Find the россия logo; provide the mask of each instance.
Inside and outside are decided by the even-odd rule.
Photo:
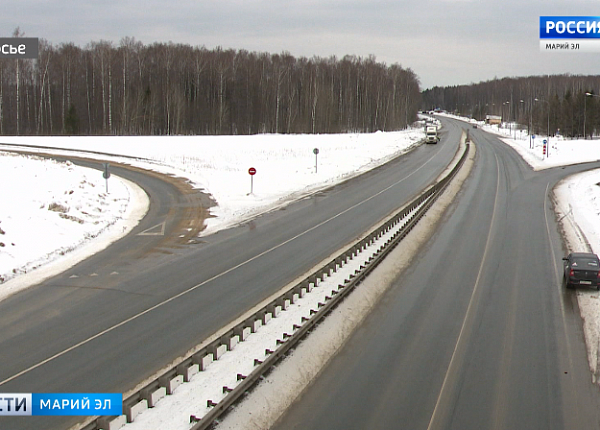
[[[540,16],[540,51],[581,52],[600,52],[600,17],[572,16]]]

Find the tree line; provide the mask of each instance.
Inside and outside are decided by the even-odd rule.
[[[445,87],[435,87],[423,92],[423,102],[426,109],[439,108],[481,120],[487,115],[501,115],[504,121],[516,122],[534,134],[553,135],[559,134],[568,137],[591,137],[600,135],[600,76],[565,75],[559,75],[496,79],[475,84]]]
[[[230,134],[366,132],[402,129],[413,122],[421,105],[421,96],[418,79],[412,71],[396,64],[388,66],[371,57],[296,58],[288,53],[272,54],[239,50],[209,49],[174,43],[154,43],[146,46],[133,38],[125,38],[117,45],[106,41],[92,42],[83,48],[70,43],[55,46],[40,38],[38,59],[34,60],[0,59],[0,135],[51,135],[64,134],[109,135],[207,135]]]

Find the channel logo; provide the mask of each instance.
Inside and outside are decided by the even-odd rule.
[[[583,17],[579,16],[565,17],[556,17],[540,16],[540,38],[558,39],[565,38],[570,39],[585,38],[600,39],[600,17]]]
[[[540,39],[540,50],[548,52],[600,52],[600,17],[572,16],[540,16],[540,25],[539,29]]]
[[[107,416],[122,415],[122,394],[110,393],[0,393],[0,416],[87,416],[91,415],[100,416]]]

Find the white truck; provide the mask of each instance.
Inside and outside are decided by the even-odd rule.
[[[428,124],[425,128],[426,137],[425,140],[426,143],[438,143],[439,139],[439,137],[437,133],[437,126]]]

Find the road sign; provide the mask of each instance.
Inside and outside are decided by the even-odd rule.
[[[545,138],[543,141],[543,157],[544,159],[547,155],[547,141]]]
[[[250,194],[253,194],[253,177],[256,173],[257,172],[255,168],[254,167],[250,167],[248,170],[248,172],[251,177],[251,189]]]
[[[110,176],[109,165],[110,167],[109,163],[103,163],[104,170],[103,172],[103,176],[106,181],[106,192],[108,195],[108,179]]]
[[[315,155],[315,173],[317,173],[318,169],[318,159],[319,149],[314,147],[313,152]]]

